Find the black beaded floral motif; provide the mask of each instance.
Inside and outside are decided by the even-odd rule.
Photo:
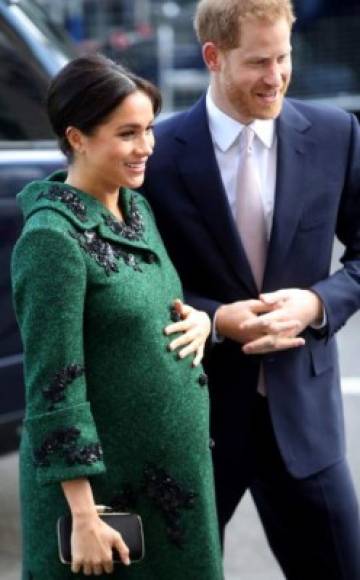
[[[123,237],[131,241],[135,241],[140,240],[144,232],[144,225],[142,217],[137,207],[135,196],[131,196],[129,204],[129,211],[125,221],[121,222],[111,216],[103,214],[103,218],[105,223],[114,233]]]
[[[78,448],[74,447],[69,447],[66,451],[65,456],[67,464],[70,466],[77,464],[86,465],[90,465],[97,462],[103,458],[103,454],[101,446],[99,443],[92,443]]]
[[[34,451],[34,462],[37,467],[50,467],[51,463],[49,457],[55,454],[61,454],[65,459],[67,465],[71,466],[77,464],[90,465],[102,459],[103,453],[99,443],[93,443],[83,446],[77,446],[77,441],[81,434],[81,431],[75,427],[68,427],[70,428],[58,429],[48,435],[41,446]]]
[[[57,372],[54,377],[50,386],[42,389],[43,394],[46,399],[50,401],[48,411],[52,411],[55,407],[55,405],[65,399],[65,389],[77,378],[81,376],[84,372],[84,367],[80,365],[76,364],[71,364]]]
[[[194,508],[196,495],[194,492],[185,490],[168,474],[162,469],[148,463],[144,470],[144,475],[143,490],[146,495],[162,513],[166,526],[167,535],[170,541],[180,548],[183,547],[185,539],[185,531],[181,519],[181,510]]]
[[[136,271],[142,272],[138,261],[134,254],[127,252],[104,240],[93,230],[86,230],[83,232],[70,232],[71,236],[78,240],[80,245],[98,264],[104,268],[107,275],[110,276],[110,274],[119,271],[118,265],[118,261],[121,257],[125,264],[131,267]]]
[[[79,220],[83,222],[87,220],[87,212],[85,204],[83,203],[78,195],[70,189],[58,186],[59,185],[52,185],[46,192],[42,192],[38,195],[37,200],[44,198],[48,199],[52,201],[59,201],[65,204],[68,209],[72,211]]]

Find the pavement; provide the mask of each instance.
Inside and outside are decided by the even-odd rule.
[[[283,576],[268,547],[250,496],[246,494],[228,526],[225,544],[225,580],[283,580]],[[359,498],[360,498],[360,456],[358,452],[358,443],[360,439],[360,359],[359,355],[360,335],[360,313],[357,313],[339,333],[339,351],[342,374],[342,384],[344,395],[344,404],[349,460]],[[18,457],[16,453],[0,458],[0,580],[20,580],[20,536],[17,469],[18,465]],[[341,250],[340,245],[336,245],[333,264],[335,269]]]

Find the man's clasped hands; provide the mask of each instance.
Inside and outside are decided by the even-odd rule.
[[[274,292],[261,294],[258,299],[239,301],[220,306],[216,313],[216,331],[220,336],[234,340],[242,344],[242,349],[245,354],[261,354],[293,348],[302,347],[305,343],[304,337],[299,336],[308,325],[321,326],[324,319],[324,310],[322,302],[318,295],[310,290],[292,288],[279,290]]]

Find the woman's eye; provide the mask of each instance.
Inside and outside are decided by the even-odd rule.
[[[132,138],[134,135],[135,134],[134,131],[125,131],[127,132],[120,133],[119,136],[126,139],[127,138]]]
[[[146,129],[147,134],[148,133],[152,133],[154,128],[154,126],[152,125],[150,126]]]

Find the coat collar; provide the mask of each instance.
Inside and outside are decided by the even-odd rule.
[[[124,223],[118,222],[111,212],[99,201],[92,196],[74,187],[65,184],[66,172],[62,171],[57,171],[44,180],[30,183],[17,197],[26,221],[34,214],[44,209],[50,209],[63,215],[80,231],[96,229],[100,236],[110,241],[121,243],[135,247],[144,248],[148,246],[148,216],[139,210],[138,204],[142,198],[140,194],[124,188],[122,192],[121,201],[125,219]]]

